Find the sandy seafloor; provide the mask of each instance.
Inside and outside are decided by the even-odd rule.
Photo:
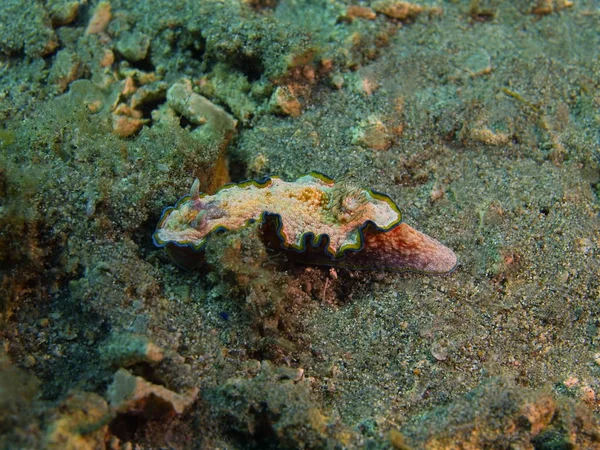
[[[435,1],[411,4],[391,1],[196,0],[190,1],[1,0],[0,9],[0,449],[195,449],[357,448],[380,449],[600,449],[600,226],[600,2],[591,0]],[[212,192],[225,182],[276,174],[290,181],[310,171],[321,171],[350,186],[366,186],[391,195],[403,212],[405,221],[453,248],[461,262],[455,273],[445,276],[340,269],[289,262],[285,254],[264,249],[257,226],[211,239],[203,265],[192,271],[180,270],[150,239],[164,207],[175,203],[199,177],[202,191]]]

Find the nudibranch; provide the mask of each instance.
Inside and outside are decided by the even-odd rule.
[[[210,235],[227,230],[238,230],[260,219],[264,234],[275,234],[279,239],[264,238],[265,242],[278,242],[281,248],[297,255],[302,253],[304,262],[356,269],[399,271],[413,271],[437,274],[449,273],[457,266],[457,258],[453,251],[436,240],[402,222],[402,215],[396,204],[386,195],[369,189],[353,188],[335,182],[323,174],[313,172],[290,183],[276,177],[225,185],[212,195],[200,194],[198,179],[192,186],[190,193],[179,200],[176,205],[165,209],[153,235],[154,245],[172,250],[202,251]]]

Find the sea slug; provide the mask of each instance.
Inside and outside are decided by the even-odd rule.
[[[321,264],[345,268],[397,271],[411,271],[440,274],[452,271],[457,266],[457,258],[454,252],[436,240],[403,223],[401,211],[388,196],[369,189],[355,188],[340,184],[320,173],[313,172],[293,182],[287,182],[277,177],[273,177],[223,186],[213,195],[200,194],[198,179],[194,182],[189,195],[184,196],[176,205],[165,209],[153,236],[155,245],[168,248],[172,252],[181,249],[184,253],[201,252],[212,234],[227,230],[238,230],[260,219],[265,241],[271,247],[274,241],[294,259],[301,259],[304,263]]]

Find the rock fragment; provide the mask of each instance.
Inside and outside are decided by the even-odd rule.
[[[96,7],[86,29],[85,35],[96,34],[103,32],[107,27],[112,17],[111,10],[111,4],[107,1],[101,1]]]
[[[532,14],[541,15],[546,15],[563,10],[564,9],[569,8],[573,6],[573,1],[567,0],[537,0],[537,1],[531,11]]]
[[[347,8],[345,18],[352,20],[359,18],[370,20],[375,20],[376,14],[372,9],[366,6],[358,5],[349,5]]]
[[[501,132],[496,132],[484,126],[481,126],[470,129],[468,134],[469,138],[477,142],[492,146],[502,146],[510,144],[510,137],[508,134]]]
[[[150,340],[147,336],[128,333],[114,333],[110,338],[105,346],[101,350],[102,357],[110,364],[119,366],[130,366],[141,362],[150,363],[150,364],[160,362],[164,357],[164,351]]]
[[[78,79],[83,75],[84,69],[83,65],[77,54],[67,49],[63,49],[57,53],[53,64],[49,74],[49,81],[57,86],[59,92],[64,92],[70,83]]]
[[[159,385],[154,384],[147,381],[141,377],[135,376],[125,369],[120,369],[115,373],[113,382],[108,389],[107,395],[111,408],[118,413],[124,413],[132,411],[139,411],[155,417],[178,415],[183,413],[185,409],[192,405],[196,399],[199,391],[197,388],[193,388],[184,394],[179,394]]]
[[[115,134],[120,137],[127,137],[137,133],[148,120],[142,118],[142,114],[141,112],[130,107],[122,103],[117,106],[112,115],[112,127]]]
[[[150,38],[146,35],[137,31],[131,32],[126,31],[121,34],[120,38],[117,42],[116,47],[117,51],[125,58],[129,61],[136,62],[144,60],[147,56],[150,45]]]
[[[195,93],[192,89],[192,85],[190,79],[183,79],[172,85],[167,92],[167,99],[168,105],[195,125],[202,125],[206,124],[212,127],[227,130],[234,130],[238,122],[230,116],[224,109],[214,104],[202,95]]]
[[[157,81],[141,87],[132,95],[131,99],[130,104],[132,108],[137,109],[144,105],[164,99],[166,95],[167,88],[168,86],[166,82],[161,81]]]
[[[63,26],[72,23],[77,17],[79,9],[81,3],[78,1],[51,0],[47,2],[47,6],[52,22],[53,26]]]
[[[371,116],[357,127],[352,130],[353,132],[352,143],[357,144],[376,150],[388,150],[392,143],[392,136],[386,125],[381,120],[374,116]]]
[[[386,0],[379,0],[372,4],[372,8],[377,12],[381,13],[391,18],[399,20],[407,20],[416,18],[425,9],[420,5],[404,1]]]
[[[68,92],[63,95],[70,107],[85,107],[92,113],[98,113],[104,106],[106,101],[104,92],[90,80],[84,79],[79,79],[70,83]]]
[[[300,116],[302,112],[302,105],[289,87],[285,86],[281,86],[276,89],[271,98],[269,104],[270,109],[273,113],[288,115],[294,117]]]

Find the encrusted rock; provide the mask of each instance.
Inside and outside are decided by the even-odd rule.
[[[227,106],[233,115],[244,123],[247,123],[255,115],[258,108],[258,104],[256,100],[267,98],[270,94],[269,90],[271,86],[267,82],[258,81],[251,83],[244,74],[239,71],[232,68],[229,64],[221,63],[217,63],[210,72],[198,80],[194,80],[194,85],[198,87],[198,93],[204,95],[208,98],[214,99]]]
[[[112,335],[105,346],[100,350],[103,357],[109,364],[127,366],[142,362],[153,363],[160,362],[164,357],[164,351],[145,336],[127,333],[118,333]]]
[[[156,417],[178,415],[183,413],[185,409],[193,404],[197,397],[199,391],[196,387],[183,394],[179,394],[159,385],[154,384],[147,381],[141,377],[135,376],[125,369],[120,369],[115,373],[113,382],[108,389],[107,395],[111,408],[118,413],[123,413],[131,411],[143,412]]]
[[[64,48],[57,53],[49,75],[49,81],[54,84],[57,85],[59,92],[64,92],[70,83],[80,78],[83,73],[83,65],[77,54]]]
[[[95,113],[99,112],[105,104],[105,95],[103,91],[91,81],[86,79],[80,79],[70,83],[68,92],[61,97],[69,101],[70,107],[85,106],[90,112]]]
[[[352,142],[355,144],[359,144],[375,150],[387,150],[391,146],[392,138],[387,126],[375,116],[371,116],[357,127],[353,129],[353,135]]]
[[[310,381],[302,378],[302,369],[285,368],[287,372],[301,376],[282,376],[280,368],[268,362],[262,362],[258,373],[246,378],[229,378],[217,388],[208,393],[208,399],[217,415],[224,425],[243,437],[249,442],[253,442],[254,437],[266,434],[276,437],[283,447],[298,447],[297,443],[302,441],[304,448],[355,448],[351,444],[357,442],[358,437],[354,431],[341,424],[339,418],[327,416],[310,397]]]
[[[400,20],[414,19],[425,9],[420,5],[404,1],[386,0],[380,0],[372,4],[372,8],[377,12],[381,13],[389,17]]]
[[[349,5],[347,8],[345,17],[353,21],[356,18],[360,18],[370,20],[375,20],[376,14],[372,9],[366,6],[358,5]]]
[[[166,82],[161,81],[157,81],[141,87],[135,92],[131,98],[130,104],[132,108],[138,109],[139,107],[149,103],[157,101],[165,98],[167,89],[168,86]]]
[[[302,105],[298,99],[290,89],[288,86],[280,86],[274,92],[269,102],[270,110],[275,113],[288,115],[294,117],[300,116],[302,112]]]
[[[102,33],[106,28],[112,17],[111,10],[111,4],[107,1],[101,1],[96,7],[86,29],[85,35]]]
[[[537,435],[550,424],[556,412],[557,406],[554,400],[550,397],[546,397],[542,396],[534,401],[524,404],[520,412],[520,416],[521,420],[525,421],[529,424],[531,435]]]
[[[537,0],[537,1],[531,11],[532,14],[541,15],[546,15],[563,10],[564,9],[569,8],[573,6],[573,1],[569,0]]]
[[[137,31],[131,32],[126,31],[122,33],[116,45],[116,50],[129,61],[134,62],[144,60],[147,56],[150,45],[150,38],[146,35]]]
[[[473,140],[482,143],[486,145],[495,146],[502,146],[510,144],[510,136],[505,133],[501,132],[495,132],[488,128],[484,126],[470,128],[468,132],[468,137]]]
[[[51,0],[47,2],[47,6],[52,22],[53,26],[63,26],[73,22],[77,17],[77,16],[81,2],[77,1]]]
[[[120,137],[127,137],[137,133],[148,120],[142,118],[142,114],[141,112],[130,107],[125,104],[119,104],[113,113],[112,118],[112,127],[115,134]]]
[[[68,397],[59,408],[60,412],[47,428],[44,444],[44,448],[52,450],[77,449],[95,449],[104,448],[104,441],[108,431],[108,424],[112,416],[104,399],[97,394],[84,392],[76,392]]]
[[[190,79],[183,79],[172,85],[167,92],[167,101],[169,106],[182,115],[192,123],[198,125],[208,124],[212,127],[227,130],[234,130],[238,122],[230,116],[224,109],[214,104],[203,96],[193,92]]]
[[[91,18],[86,29],[85,34],[97,34],[105,31],[112,17],[111,10],[111,4],[107,1],[101,1],[95,8]]]

